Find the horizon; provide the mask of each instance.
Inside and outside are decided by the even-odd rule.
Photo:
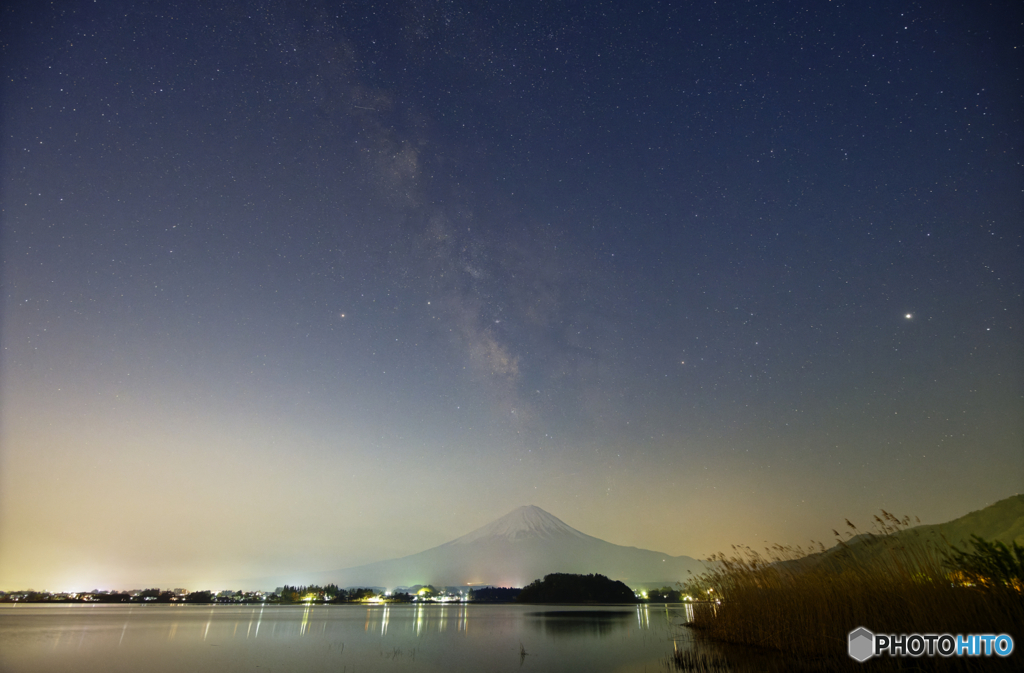
[[[837,2],[800,10],[762,0],[735,7],[532,1],[484,6],[307,2],[256,7],[233,0],[180,13],[176,3],[111,1],[65,7],[14,1],[0,15],[5,77],[0,102],[0,273],[0,586],[189,586],[351,567],[417,553],[457,538],[529,501],[586,534],[614,544],[700,558],[740,545],[808,545],[849,520],[868,525],[880,510],[943,523],[1019,492],[1024,481],[1024,213],[1017,25],[994,7],[923,7],[901,0],[874,7]]]
[[[319,571],[301,570],[293,570],[289,576],[301,579],[290,580],[284,575],[274,577],[248,578],[222,581],[219,585],[207,583],[203,588],[191,587],[186,583],[142,583],[144,586],[94,587],[91,591],[80,587],[54,590],[20,587],[15,589],[0,587],[0,592],[15,593],[22,591],[44,591],[54,594],[64,593],[125,592],[155,588],[171,590],[181,588],[200,591],[214,587],[219,587],[214,593],[227,590],[249,592],[274,592],[278,588],[285,586],[324,586],[337,583],[330,580],[309,581],[300,578],[337,571],[342,572],[354,568],[339,568]],[[535,509],[567,526],[563,521],[553,514],[534,505],[522,505],[508,513],[465,534],[425,549],[419,550],[405,556],[414,556],[422,552],[445,546],[486,529],[503,520],[511,517],[522,510]],[[486,582],[470,583],[460,584],[446,584],[445,587],[499,587],[512,586]],[[431,583],[428,577],[426,582],[420,584],[388,586],[384,587],[389,591],[418,586],[425,586]],[[368,588],[368,584],[351,584],[337,585],[342,589]],[[637,581],[637,587],[660,585],[660,581]],[[943,523],[948,523],[981,510],[972,510]],[[841,542],[838,538],[824,548],[830,550],[842,543]],[[1023,495],[1018,493],[991,504],[986,507]],[[381,559],[372,562],[368,565],[405,558],[404,556],[393,559]],[[907,530],[931,524],[920,522],[909,526]],[[573,531],[587,535],[585,531],[580,531],[570,526]],[[808,554],[817,553],[811,548],[806,548]],[[857,533],[857,537],[870,531],[864,530]],[[696,558],[697,561],[706,562],[707,558]],[[269,588],[270,583],[276,585],[273,589]]]

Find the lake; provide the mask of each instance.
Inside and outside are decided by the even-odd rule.
[[[430,605],[163,605],[1,604],[0,609],[0,669],[8,673],[63,671],[135,672],[190,671],[242,672],[327,671],[334,673],[356,673],[360,671],[393,671],[403,673],[466,671],[561,671],[638,673],[670,670],[668,661],[675,648],[692,647],[692,639],[679,625],[686,618],[684,605],[552,606],[466,604]]]

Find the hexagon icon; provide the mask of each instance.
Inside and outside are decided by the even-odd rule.
[[[874,634],[862,626],[849,633],[848,653],[850,657],[861,663],[865,661],[873,656],[873,642]]]

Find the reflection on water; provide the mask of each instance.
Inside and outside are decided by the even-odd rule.
[[[618,630],[627,629],[631,626],[633,617],[639,618],[639,627],[643,627],[642,609],[639,605],[636,611],[614,610],[556,610],[541,612],[531,612],[526,615],[531,618],[526,623],[532,630],[557,637],[576,637],[584,635],[606,637]]]
[[[447,605],[235,606],[158,605],[138,606],[96,605],[24,605],[0,608],[0,670],[31,673],[64,670],[89,671],[191,671],[379,670],[384,660],[395,671],[643,671],[666,670],[686,614],[682,606],[604,606],[590,607],[451,604]]]

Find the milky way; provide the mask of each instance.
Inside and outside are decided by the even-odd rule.
[[[0,474],[0,589],[200,584],[349,566],[421,551],[531,503],[608,542],[699,557],[743,543],[827,541],[845,517],[867,525],[878,508],[942,522],[1020,491],[1024,479],[1022,331],[1020,15],[994,8],[921,7],[908,2],[690,7],[644,3],[522,2],[472,7],[466,3],[220,3],[209,8],[156,1],[65,6],[16,3],[4,9],[3,161],[2,470]]]

